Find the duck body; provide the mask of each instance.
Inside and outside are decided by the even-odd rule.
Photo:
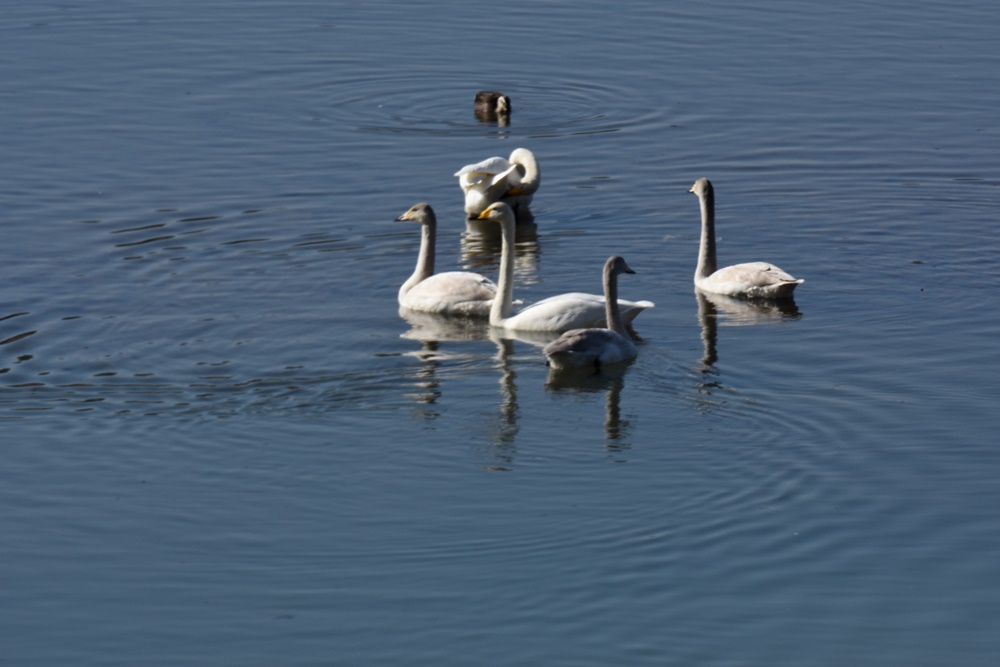
[[[556,370],[590,368],[598,370],[605,366],[624,363],[634,358],[637,354],[636,346],[624,326],[617,296],[617,276],[622,273],[634,273],[620,256],[611,256],[604,267],[605,311],[607,328],[595,327],[575,329],[567,331],[543,349],[550,366]]]
[[[465,211],[470,216],[477,216],[492,204],[501,201],[514,208],[529,206],[540,184],[541,177],[537,160],[532,152],[525,148],[516,148],[507,159],[499,156],[491,157],[474,164],[467,165],[454,174],[459,180],[459,184],[465,196]]]
[[[492,122],[509,117],[512,109],[511,104],[510,97],[499,92],[495,91],[480,91],[476,93],[474,104],[474,110],[475,114],[480,120]]]
[[[502,230],[501,263],[497,296],[494,300],[490,312],[490,322],[493,326],[516,331],[561,333],[573,329],[605,326],[607,321],[606,296],[575,292],[562,294],[541,300],[513,314],[513,289],[515,217],[511,208],[505,202],[497,202],[488,207],[479,217],[501,223]],[[649,301],[621,301],[615,300],[624,312],[623,318],[629,323],[642,311],[655,305]]]
[[[452,271],[435,274],[436,216],[429,204],[421,203],[412,207],[396,220],[403,221],[414,221],[420,223],[422,228],[420,252],[414,272],[400,288],[398,294],[399,306],[415,311],[440,314],[484,317],[488,315],[497,291],[497,286],[487,278],[477,273],[458,271]]]
[[[717,269],[716,253],[714,202],[714,188],[708,179],[700,178],[689,191],[699,196],[702,224],[698,263],[693,280],[696,287],[710,293],[740,298],[769,299],[791,298],[795,288],[805,280],[795,278],[775,265],[765,262],[749,262]]]

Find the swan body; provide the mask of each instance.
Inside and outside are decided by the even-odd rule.
[[[502,201],[514,208],[529,205],[540,184],[541,177],[537,160],[532,152],[525,148],[517,148],[511,154],[509,158],[491,157],[474,164],[467,165],[454,174],[459,180],[459,184],[465,196],[465,212],[471,216],[477,216],[493,203]]]
[[[502,230],[502,243],[501,262],[497,296],[494,300],[490,312],[490,325],[511,330],[559,333],[573,329],[605,326],[607,322],[606,297],[583,293],[567,293],[551,297],[535,303],[513,314],[513,292],[515,217],[513,211],[506,203],[498,202],[493,204],[477,217],[481,219],[500,222]],[[629,323],[642,311],[655,305],[649,301],[630,302],[621,300],[617,302],[621,310],[621,316],[624,323]]]
[[[567,331],[543,349],[551,367],[557,370],[571,368],[594,368],[626,362],[634,358],[637,353],[636,347],[624,326],[617,298],[617,276],[622,273],[635,273],[620,256],[611,256],[604,265],[604,283],[606,318],[609,328],[586,328]]]
[[[413,274],[401,287],[398,294],[399,305],[410,310],[449,315],[484,316],[488,315],[498,287],[486,277],[472,272],[454,271],[435,274],[436,215],[428,203],[419,203],[412,207],[396,220],[418,222],[422,229],[421,245],[417,263]]]
[[[714,190],[709,180],[701,177],[689,190],[698,196],[701,208],[702,228],[698,263],[694,279],[695,286],[707,292],[734,297],[771,299],[790,298],[795,288],[805,280],[795,278],[775,265],[765,262],[754,262],[739,264],[717,269],[714,220]]]
[[[493,91],[480,91],[476,93],[474,107],[475,114],[480,120],[487,121],[495,121],[508,117],[512,110],[511,105],[510,97],[499,92]]]

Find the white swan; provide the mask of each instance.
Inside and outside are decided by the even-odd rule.
[[[551,297],[535,303],[514,314],[512,297],[515,253],[514,242],[516,223],[514,213],[506,203],[498,202],[488,208],[477,217],[501,223],[502,239],[501,263],[498,284],[498,293],[490,311],[490,325],[512,330],[562,332],[572,329],[606,326],[605,296],[582,293],[567,293]],[[624,323],[630,323],[642,310],[655,306],[651,301],[618,301]]]
[[[733,265],[717,270],[714,219],[714,190],[709,180],[702,178],[697,180],[689,191],[697,195],[701,205],[702,228],[698,262],[694,278],[695,285],[704,291],[727,296],[771,299],[790,298],[797,285],[803,283],[804,279],[797,279],[772,264],[764,262],[755,262]]]
[[[637,353],[636,347],[624,326],[617,300],[617,276],[622,273],[635,273],[620,256],[611,256],[605,264],[603,274],[606,314],[608,328],[589,328],[569,330],[542,350],[548,358],[550,366],[555,369],[601,367],[624,362],[633,359]]]
[[[465,212],[471,216],[477,216],[493,203],[502,201],[515,208],[529,205],[540,184],[540,170],[537,160],[532,152],[525,148],[517,148],[511,154],[509,158],[495,157],[488,158],[478,163],[467,165],[454,174],[458,179],[465,196]]]
[[[436,215],[428,203],[417,203],[396,220],[418,222],[422,227],[421,244],[417,263],[412,276],[399,288],[398,299],[400,306],[417,311],[453,315],[486,316],[497,293],[497,286],[487,278],[476,273],[457,271],[435,274]]]
[[[508,116],[512,111],[510,97],[499,92],[493,91],[480,91],[476,93],[474,104],[475,115],[481,120],[486,121],[496,121],[501,118]]]

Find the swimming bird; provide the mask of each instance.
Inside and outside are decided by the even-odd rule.
[[[586,328],[567,331],[543,349],[551,367],[557,369],[593,367],[598,370],[602,367],[631,360],[637,355],[636,347],[629,334],[624,327],[617,299],[617,276],[623,273],[634,273],[621,256],[611,256],[604,265],[603,275],[607,328]]]
[[[572,329],[606,326],[607,319],[604,296],[582,293],[567,293],[551,297],[535,303],[514,314],[512,296],[513,291],[515,219],[513,211],[506,203],[496,202],[477,217],[501,223],[502,233],[501,263],[498,284],[498,292],[490,311],[490,325],[511,330],[556,332],[560,333]],[[618,301],[623,322],[629,324],[642,310],[655,306],[651,301],[630,302],[632,301]]]
[[[420,224],[422,229],[420,250],[415,270],[411,276],[401,287],[398,294],[399,305],[412,310],[450,315],[484,316],[488,315],[498,287],[488,278],[472,272],[454,271],[435,274],[436,215],[428,203],[418,203],[395,220],[402,221],[414,221]]]
[[[739,264],[717,269],[714,218],[714,191],[709,179],[699,178],[688,192],[698,195],[701,209],[702,227],[698,262],[694,278],[695,286],[704,291],[727,296],[771,299],[790,298],[796,286],[803,283],[804,279],[796,279],[775,265],[764,262],[754,262]]]
[[[493,91],[480,91],[476,93],[474,107],[475,114],[480,120],[487,121],[495,121],[499,118],[508,116],[512,111],[510,97],[499,92]]]
[[[540,170],[537,160],[532,152],[525,148],[517,148],[506,158],[495,156],[474,164],[467,165],[454,174],[458,179],[465,196],[465,212],[471,216],[477,216],[493,203],[501,200],[514,208],[529,205],[540,184]]]

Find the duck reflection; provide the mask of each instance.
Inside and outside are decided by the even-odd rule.
[[[630,445],[627,441],[632,427],[628,420],[621,417],[621,396],[624,385],[624,379],[629,363],[595,373],[590,369],[551,369],[545,386],[547,390],[558,392],[596,393],[602,391],[606,391],[604,426],[607,452],[620,453],[629,449]]]

